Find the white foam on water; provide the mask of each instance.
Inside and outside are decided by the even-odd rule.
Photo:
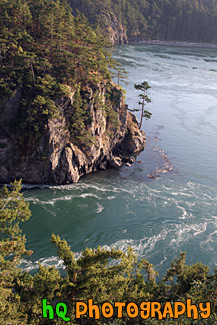
[[[180,205],[182,202],[178,201],[175,201],[175,203],[176,207],[182,211],[182,216],[179,217],[179,219],[184,219],[193,217],[193,214],[191,212],[187,212],[184,206]]]
[[[84,193],[82,194],[78,197],[84,198],[89,197],[93,197],[98,199],[102,199],[100,197],[92,193]]]
[[[217,230],[209,234],[207,240],[206,239],[203,243],[215,242],[214,241],[214,235],[217,235]]]
[[[39,204],[42,202],[36,197],[29,197],[24,199],[27,200],[25,201],[32,202],[34,204]]]
[[[44,258],[40,258],[40,259],[36,261],[32,261],[24,259],[21,259],[21,261],[20,266],[23,271],[27,271],[27,272],[38,269],[39,268],[39,264],[46,267],[50,267],[53,265],[58,269],[65,269],[65,267],[62,260],[60,259],[56,256],[50,256],[52,257]]]
[[[79,187],[80,188],[83,190],[95,190],[99,192],[120,192],[118,191],[122,188],[118,189],[120,188],[113,188],[113,184],[110,186],[109,184],[103,185],[104,184],[99,184],[93,183],[95,184],[78,183]]]
[[[136,253],[140,258],[144,257],[147,253],[153,252],[154,249],[157,243],[165,240],[169,232],[173,231],[172,230],[164,229],[158,234],[150,237],[145,237],[141,239],[125,239],[119,240],[116,242],[110,245],[104,245],[103,248],[109,249],[116,248],[114,249],[119,249],[124,252],[127,252],[127,250],[129,246],[133,248]]]
[[[73,195],[75,194],[63,196],[61,198],[61,196],[57,198],[53,198],[53,199],[47,201],[41,200],[36,197],[27,198],[26,200],[32,202],[33,204],[46,205],[50,205],[54,206],[56,202],[66,201],[70,201],[77,198],[82,198],[91,197],[95,198],[99,200],[102,198],[97,195],[92,193],[84,193],[80,195]]]
[[[111,200],[117,198],[114,196],[110,196],[106,198],[109,200]]]
[[[103,211],[104,209],[104,207],[98,203],[97,204],[98,207],[96,211],[97,214]]]
[[[60,270],[64,270],[65,268],[64,261],[57,256],[53,256],[49,257],[43,258],[38,259],[40,260],[34,261],[23,259],[21,259],[20,265],[19,265],[22,270],[25,271],[29,272],[35,270],[36,270],[39,268],[39,264],[40,264],[45,267],[49,267],[53,266],[57,269]],[[75,255],[75,259],[77,260],[82,256],[82,252],[76,252]]]
[[[208,222],[203,222],[205,223],[193,224],[176,224],[175,226],[176,230],[175,232],[176,238],[174,238],[171,240],[171,244],[177,243],[175,244],[179,245],[182,242],[186,242],[191,238],[197,236],[201,234],[207,230]]]
[[[185,204],[189,207],[192,207],[196,205],[196,203],[194,202],[190,203],[192,202],[187,202],[186,200]]]

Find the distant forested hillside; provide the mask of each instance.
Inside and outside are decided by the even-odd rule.
[[[170,41],[205,42],[210,43],[217,43],[217,0],[69,0],[74,11],[78,10],[85,14],[91,24],[98,24],[110,34],[110,25],[113,19],[109,19],[108,14],[113,15],[118,21],[119,25],[119,29],[124,28],[126,32],[129,41],[140,40],[152,40],[154,39]]]

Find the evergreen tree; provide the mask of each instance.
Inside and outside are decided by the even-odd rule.
[[[19,311],[20,297],[14,290],[17,277],[21,274],[21,270],[18,267],[20,260],[23,255],[31,255],[32,252],[25,249],[25,244],[26,240],[19,227],[19,222],[27,221],[31,214],[28,203],[24,199],[21,193],[21,181],[15,181],[10,188],[4,186],[0,191],[0,269],[0,318],[1,324],[17,324],[17,319],[19,318],[21,323],[25,316]]]
[[[113,0],[99,1],[87,0],[70,0],[70,4],[73,10],[76,15],[76,9],[85,14],[91,24],[94,25],[99,24],[103,31],[107,31],[111,30],[111,14],[118,23],[117,29],[124,27],[127,33],[129,41],[148,40],[157,40],[195,42],[217,43],[216,29],[217,25],[217,3],[213,0],[204,0],[202,1],[194,0],[119,0],[121,1]]]
[[[105,301],[112,304],[116,301],[123,301],[126,305],[131,301],[139,306],[143,302],[159,302],[164,308],[165,302],[184,301],[189,298],[193,299],[191,303],[212,302],[212,312],[210,318],[206,320],[207,324],[214,324],[216,316],[216,296],[217,274],[209,275],[209,268],[199,263],[192,265],[185,265],[185,253],[181,253],[172,263],[165,276],[156,283],[156,277],[157,273],[147,260],[138,260],[136,255],[130,247],[126,253],[115,249],[108,250],[103,248],[92,249],[86,248],[77,259],[65,240],[61,240],[59,236],[52,235],[51,240],[57,250],[59,258],[63,260],[66,275],[61,276],[59,271],[53,266],[48,268],[40,265],[37,273],[33,277],[19,268],[20,258],[25,254],[29,255],[25,248],[25,238],[19,228],[19,222],[27,220],[30,215],[29,208],[21,193],[21,181],[12,183],[10,189],[5,186],[0,190],[0,229],[1,233],[0,240],[0,318],[1,324],[30,324],[34,325],[49,324],[63,324],[63,320],[54,313],[54,320],[42,316],[42,299],[46,299],[47,304],[54,308],[57,303],[64,302],[68,307],[67,316],[70,320],[68,324],[108,324],[119,321],[117,317],[117,308],[111,318],[101,318],[96,321],[88,317],[88,313],[80,319],[75,319],[75,302],[82,302],[87,303],[89,299],[93,299],[93,303],[100,307]],[[165,320],[150,319],[144,320],[138,317],[133,320],[133,324],[163,324],[169,321]],[[124,308],[120,323],[132,324],[132,320]],[[184,314],[180,321],[184,324],[189,324],[193,321]],[[177,320],[170,319],[170,324],[176,324]],[[198,322],[204,322],[200,315]]]
[[[108,68],[113,62],[110,52],[106,48],[111,45],[98,29],[93,30],[84,16],[79,14],[75,17],[71,14],[71,9],[66,1],[52,0],[43,1],[39,0],[31,1],[0,0],[0,96],[2,104],[2,110],[5,102],[19,90],[21,97],[19,114],[15,124],[10,126],[16,130],[20,145],[24,153],[31,153],[39,143],[48,126],[48,120],[60,114],[57,103],[74,92],[77,97],[79,92],[81,96],[87,92],[89,88],[96,89],[100,82],[109,83],[112,79]],[[85,104],[86,98],[81,98],[81,105],[79,109],[75,98],[74,105],[78,108],[71,107],[71,111],[75,111],[77,120],[82,121],[80,133],[74,134],[79,130],[75,126],[76,122],[72,120],[73,130],[69,130],[74,138],[85,137],[89,121]],[[81,92],[76,89],[81,89]]]
[[[138,104],[142,106],[141,111],[141,115],[140,119],[139,128],[141,128],[143,119],[144,116],[147,119],[151,118],[152,113],[148,112],[150,111],[145,110],[145,102],[150,104],[151,100],[148,96],[147,91],[151,88],[146,81],[145,81],[140,84],[134,84],[134,88],[137,90],[139,90],[143,92],[139,94],[139,98],[143,101],[139,101]],[[133,111],[138,111],[138,109],[134,109]]]

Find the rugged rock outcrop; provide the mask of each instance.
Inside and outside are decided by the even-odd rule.
[[[104,19],[102,19],[102,28],[107,35],[112,44],[119,45],[128,43],[128,39],[127,35],[126,30],[121,23],[120,23],[115,15],[111,13],[107,12],[103,12],[102,17],[103,15]]]
[[[101,14],[103,18],[101,20],[100,25],[103,31],[107,36],[110,41],[113,45],[119,45],[128,44],[128,42],[136,42],[143,41],[145,37],[141,37],[140,33],[131,33],[129,29],[128,31],[127,28],[120,23],[116,15],[112,13],[108,12],[104,12]]]
[[[132,155],[137,153],[144,149],[145,143],[145,134],[138,129],[138,124],[136,118],[127,110],[127,106],[124,102],[123,97],[122,90],[112,83],[113,90],[119,93],[119,101],[113,108],[118,120],[118,128],[109,124],[103,106],[95,110],[93,100],[90,104],[91,122],[89,126],[89,130],[93,139],[93,144],[85,149],[80,148],[74,144],[67,122],[67,116],[66,112],[70,107],[73,101],[73,91],[69,98],[63,98],[56,101],[59,111],[58,117],[53,118],[48,121],[46,130],[42,136],[39,144],[35,147],[31,153],[22,151],[19,144],[19,133],[10,128],[11,121],[15,122],[19,115],[19,110],[21,95],[19,91],[4,105],[4,110],[0,115],[0,183],[7,183],[16,179],[23,178],[23,183],[36,184],[65,184],[77,182],[82,175],[110,167],[114,167],[119,168],[122,164],[132,158]],[[105,102],[105,85],[101,84],[98,89],[98,93]]]

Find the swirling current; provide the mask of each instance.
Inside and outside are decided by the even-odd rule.
[[[127,92],[126,101],[130,108],[138,108],[138,92],[134,88],[134,83],[140,83],[145,80],[150,84],[149,98],[153,101],[146,107],[154,114],[150,120],[144,120],[142,127],[146,133],[147,143],[145,150],[138,156],[136,162],[131,166],[125,166],[119,170],[100,171],[82,178],[78,184],[59,186],[24,187],[24,194],[30,205],[32,216],[22,227],[27,239],[27,248],[35,251],[29,259],[22,259],[21,268],[35,273],[39,262],[45,265],[56,265],[58,269],[63,269],[62,261],[57,258],[57,253],[50,241],[51,234],[55,233],[66,239],[77,256],[87,247],[103,246],[108,248],[115,247],[126,251],[128,246],[132,246],[140,258],[144,257],[156,266],[156,270],[162,275],[175,257],[182,251],[187,252],[187,263],[201,262],[209,265],[211,270],[217,265],[217,102],[217,49],[213,48],[169,45],[137,44],[118,46],[113,52],[114,58],[121,62],[128,73],[128,83],[123,85]]]

